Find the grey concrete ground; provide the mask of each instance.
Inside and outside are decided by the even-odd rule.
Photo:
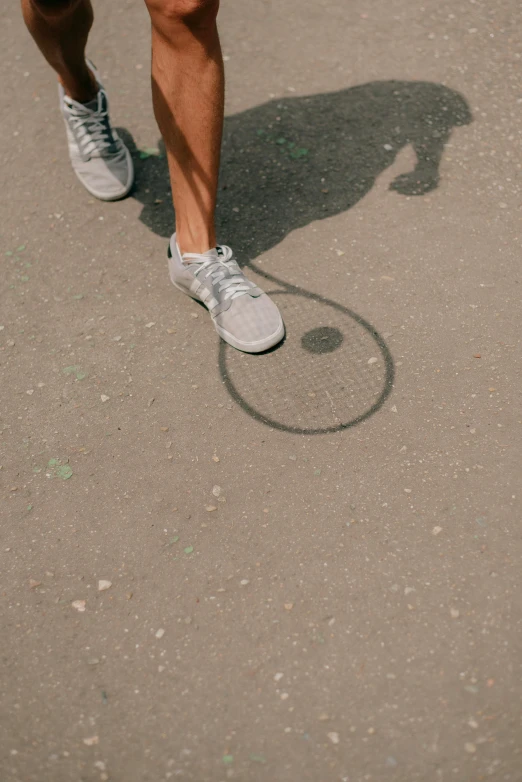
[[[148,21],[140,0],[98,1],[89,53],[101,70],[112,100],[112,117],[134,149],[138,178],[135,195],[120,204],[98,204],[83,191],[68,167],[54,81],[23,27],[15,1],[0,10],[2,93],[1,317],[1,627],[0,778],[2,782],[157,782],[164,780],[271,782],[464,782],[522,780],[520,455],[520,289],[521,61],[519,9],[515,0],[348,2],[344,0],[224,0],[220,16],[229,85],[219,214],[220,234],[253,269],[252,277],[278,297],[289,335],[279,351],[253,358],[221,348],[204,310],[175,291],[166,278],[166,238],[172,227],[166,168],[150,107]]]

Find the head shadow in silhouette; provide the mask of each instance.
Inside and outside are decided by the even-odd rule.
[[[426,82],[378,81],[330,93],[299,97],[278,98],[225,119],[217,215],[218,240],[232,244],[242,265],[249,265],[261,254],[281,242],[291,231],[350,209],[370,190],[377,176],[392,164],[402,147],[412,145],[418,159],[413,170],[396,178],[390,187],[403,195],[421,195],[437,187],[439,180],[439,164],[452,128],[471,123],[471,114],[465,99],[458,93],[440,84]],[[138,162],[138,184],[133,196],[144,205],[139,219],[156,234],[169,238],[174,224],[169,185],[167,162],[164,155]],[[123,136],[133,146],[128,133]]]

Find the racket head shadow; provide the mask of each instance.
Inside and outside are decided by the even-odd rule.
[[[289,286],[269,293],[280,309],[286,326],[286,339],[279,347],[262,354],[253,355],[239,352],[221,341],[219,353],[219,369],[226,388],[233,400],[251,417],[275,429],[295,434],[308,435],[333,433],[357,425],[379,410],[392,390],[394,375],[393,359],[384,339],[366,320],[341,304],[304,290]]]

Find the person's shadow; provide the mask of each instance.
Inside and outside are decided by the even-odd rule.
[[[438,187],[439,164],[452,128],[470,123],[472,118],[466,100],[457,92],[439,84],[426,82],[380,81],[329,93],[310,96],[278,98],[225,119],[217,216],[218,241],[232,244],[242,265],[247,264],[282,241],[287,234],[314,221],[338,214],[352,207],[370,190],[377,176],[392,163],[403,146],[412,145],[418,159],[413,170],[396,178],[390,187],[405,195],[420,195]],[[174,224],[166,159],[164,154],[137,161],[137,185],[133,196],[144,205],[139,219],[154,233],[169,238]],[[123,132],[124,139],[139,157],[128,133]]]
[[[255,258],[280,243],[291,231],[352,208],[372,187],[377,177],[394,162],[401,149],[411,144],[417,158],[413,170],[394,179],[390,187],[403,195],[421,195],[437,187],[439,180],[439,163],[453,127],[471,123],[471,113],[463,96],[437,83],[385,81],[366,84],[332,93],[301,97],[279,98],[225,119],[217,215],[218,242],[231,243],[241,264],[249,267],[273,285],[269,291],[281,308],[286,326],[286,340],[270,353],[252,356],[229,349],[223,340],[219,345],[218,369],[230,396],[248,415],[274,429],[301,435],[332,433],[357,425],[378,411],[391,393],[394,381],[394,361],[384,339],[371,324],[343,303],[293,285],[255,265]],[[129,133],[120,133],[136,158],[137,185],[133,195],[143,206],[140,219],[153,233],[170,238],[174,223],[167,164],[161,141],[158,155],[136,150]]]

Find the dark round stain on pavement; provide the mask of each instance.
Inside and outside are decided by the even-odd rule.
[[[339,329],[325,326],[313,329],[304,334],[301,340],[302,347],[310,353],[323,354],[332,352],[339,348],[342,343],[344,338],[342,333]]]

